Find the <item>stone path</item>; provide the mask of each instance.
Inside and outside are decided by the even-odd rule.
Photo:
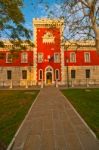
[[[99,141],[93,136],[89,130],[83,123],[79,117],[77,115],[71,106],[65,98],[57,88],[53,87],[47,87],[42,89],[28,116],[21,129],[16,137],[12,150],[99,150]]]

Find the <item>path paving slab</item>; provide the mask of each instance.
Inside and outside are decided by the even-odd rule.
[[[32,106],[32,108],[27,117],[23,125],[19,131],[17,136],[16,137],[13,145],[12,150],[99,150],[99,143],[98,139],[95,138],[88,128],[79,117],[71,105],[68,101],[62,94],[59,90],[58,88],[52,87],[46,87],[42,89],[41,90],[35,102]]]

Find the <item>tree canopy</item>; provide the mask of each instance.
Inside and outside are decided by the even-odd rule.
[[[49,6],[50,12],[50,16],[53,17],[57,17],[64,18],[65,22],[65,28],[66,34],[64,35],[66,40],[68,40],[68,41],[72,39],[75,40],[95,40],[96,48],[99,53],[99,0],[62,0],[64,1],[57,6],[56,4],[56,8],[54,7],[50,9],[50,7]],[[57,3],[57,0],[56,1]]]
[[[20,41],[19,42],[19,46],[21,44],[20,40],[27,39],[25,40],[29,41],[31,36],[31,31],[27,29],[24,25],[25,21],[24,16],[21,10],[21,9],[23,6],[23,1],[21,0],[0,0],[0,37],[1,39],[2,35],[6,35],[7,39],[8,38],[14,45],[16,40]],[[3,42],[0,42],[0,45],[3,46]]]

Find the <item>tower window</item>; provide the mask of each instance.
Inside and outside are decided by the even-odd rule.
[[[60,54],[59,53],[55,53],[54,56],[54,61],[55,63],[59,63],[60,61]]]
[[[38,63],[42,63],[43,61],[43,53],[38,53]]]

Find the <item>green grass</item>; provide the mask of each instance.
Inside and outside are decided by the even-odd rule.
[[[95,133],[98,138],[99,138],[99,89],[65,89],[67,90],[62,90],[62,92],[69,100],[76,109],[80,114],[82,117],[90,127]]]
[[[18,128],[25,117],[25,116],[34,100],[36,97],[39,91],[14,91],[7,90],[3,91],[0,91],[0,142],[7,146],[11,141],[11,140],[13,137]]]

